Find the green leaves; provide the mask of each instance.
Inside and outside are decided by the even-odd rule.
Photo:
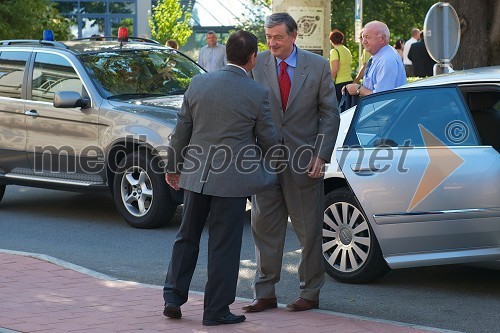
[[[164,44],[169,39],[175,39],[180,45],[184,44],[192,33],[192,29],[189,23],[191,18],[191,12],[185,8],[181,7],[180,0],[159,0],[157,5],[152,7],[152,14],[149,18],[149,25],[151,29],[152,38]]]
[[[0,8],[0,39],[41,39],[43,30],[48,29],[54,30],[54,33],[57,40],[67,40],[70,36],[69,21],[60,15],[58,11],[54,8],[54,4],[46,0],[32,0],[28,1],[4,0]]]
[[[376,20],[381,21],[387,24],[391,33],[391,45],[394,45],[395,41],[400,38],[405,40],[409,39],[412,28],[423,28],[425,16],[430,7],[437,1],[433,0],[413,0],[409,1],[399,0],[363,0],[363,12],[362,19],[363,25],[371,21]],[[332,12],[331,21],[331,25],[332,29],[338,29],[345,34],[345,44],[350,49],[353,54],[353,61],[356,69],[359,56],[358,53],[359,44],[356,43],[358,36],[354,36],[354,0],[331,0],[331,7]]]

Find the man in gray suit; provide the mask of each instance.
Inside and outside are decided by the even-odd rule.
[[[196,76],[192,80],[185,94],[183,103],[169,146],[166,180],[174,189],[184,188],[184,213],[181,225],[174,244],[163,292],[165,302],[164,315],[171,318],[181,318],[180,306],[187,301],[189,287],[196,264],[199,251],[199,242],[207,217],[210,211],[208,250],[208,279],[205,290],[203,324],[207,326],[238,323],[245,320],[245,316],[232,314],[228,306],[234,302],[238,276],[245,208],[247,197],[262,190],[274,179],[268,177],[261,163],[261,156],[278,141],[272,120],[267,90],[246,75],[255,66],[257,52],[257,38],[249,32],[239,31],[229,37],[225,48],[229,64],[221,70]]]
[[[285,236],[289,215],[296,234],[301,244],[302,256],[298,271],[300,282],[300,297],[286,306],[288,310],[301,311],[319,307],[319,291],[324,282],[324,270],[321,233],[323,220],[324,198],[323,180],[324,174],[324,164],[330,160],[336,139],[340,121],[335,91],[331,77],[328,60],[318,55],[299,49],[294,43],[297,36],[297,24],[288,13],[275,13],[266,18],[265,27],[268,50],[259,54],[257,64],[251,72],[254,79],[268,88],[272,115],[284,153],[284,160],[277,165],[278,181],[273,187],[252,197],[252,231],[256,246],[257,270],[254,285],[254,302],[242,308],[248,312],[257,312],[277,307],[275,284],[279,281],[281,268]]]

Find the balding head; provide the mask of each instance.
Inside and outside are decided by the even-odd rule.
[[[378,21],[371,21],[364,26],[363,31],[363,44],[366,50],[373,55],[377,53],[381,48],[389,44],[390,32],[386,24],[382,22]]]
[[[421,31],[417,28],[413,28],[411,32],[411,36],[416,39],[418,40],[420,39],[420,35]]]

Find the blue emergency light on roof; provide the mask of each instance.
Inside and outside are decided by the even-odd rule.
[[[52,30],[44,30],[43,33],[43,40],[48,41],[54,41],[54,34]]]

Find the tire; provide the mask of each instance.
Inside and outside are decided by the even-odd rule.
[[[122,164],[118,169],[113,182],[114,201],[119,212],[129,225],[136,228],[147,229],[160,227],[168,224],[175,213],[177,205],[170,196],[168,185],[165,180],[163,173],[154,172],[151,167],[151,157],[145,154],[129,153]]]
[[[4,195],[6,187],[6,185],[2,184],[0,184],[0,201],[1,201]]]
[[[328,193],[325,198],[325,203],[322,244],[326,273],[340,282],[353,283],[364,283],[372,281],[382,276],[390,270],[382,255],[381,250],[375,235],[365,215],[361,209],[353,193],[348,188],[341,188]]]

